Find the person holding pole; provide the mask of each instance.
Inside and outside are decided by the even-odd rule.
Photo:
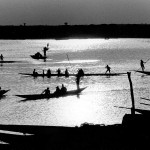
[[[140,65],[143,72],[145,68],[144,63],[147,63],[142,60],[140,60]]]

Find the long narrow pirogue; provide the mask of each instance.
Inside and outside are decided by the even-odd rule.
[[[68,75],[64,74],[39,74],[39,73],[35,75],[36,74],[26,73],[19,73],[19,74],[28,76],[39,77],[51,77],[55,76],[62,77],[68,77]],[[126,73],[94,73],[96,74],[92,73],[87,73],[83,75],[86,76],[118,76],[128,74]],[[69,74],[69,76],[76,76],[76,74]]]
[[[31,100],[44,99],[56,98],[61,97],[69,96],[73,95],[77,95],[81,93],[81,92],[87,88],[88,87],[83,87],[85,88],[81,88],[76,90],[71,90],[64,93],[60,93],[60,94],[53,93],[49,95],[43,94],[36,94],[22,95],[16,95],[16,96],[27,99],[27,100]]]

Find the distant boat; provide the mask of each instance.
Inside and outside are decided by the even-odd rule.
[[[11,63],[20,62],[18,61],[7,61],[1,60],[0,63]]]
[[[45,99],[56,98],[68,96],[77,95],[87,88],[88,87],[83,87],[85,88],[82,88],[74,90],[67,91],[66,93],[61,93],[59,94],[53,93],[49,95],[43,94],[36,94],[22,95],[15,95],[22,98],[25,98],[25,100],[30,100]]]
[[[10,90],[0,90],[0,97],[1,97]]]

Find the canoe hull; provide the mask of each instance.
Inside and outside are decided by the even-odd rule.
[[[38,74],[36,75],[28,73],[21,73],[19,74],[28,76],[39,77],[53,77],[54,76],[63,77],[76,76],[76,74],[70,74],[68,75],[64,74],[58,74],[60,75],[56,74],[50,74],[52,75],[43,74]],[[114,73],[108,74],[102,73],[99,73],[95,74],[84,74],[84,76],[109,76],[107,77],[112,76],[119,76],[127,74],[125,73]]]
[[[34,55],[29,55],[34,59],[46,59],[48,57],[41,56],[43,57],[38,57]]]
[[[83,87],[85,88],[81,88],[77,90],[74,90],[68,91],[64,94],[58,94],[60,95],[53,93],[49,95],[41,94],[26,95],[15,95],[22,98],[25,98],[26,100],[30,100],[45,99],[56,98],[68,96],[76,95],[80,94],[83,90],[87,88],[88,87]]]

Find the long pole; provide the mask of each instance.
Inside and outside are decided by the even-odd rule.
[[[131,72],[127,72],[128,77],[130,85],[130,89],[131,97],[132,104],[131,113],[133,115],[135,115],[135,107],[134,98],[133,87],[131,79]]]
[[[69,62],[69,63],[71,67],[70,61],[68,55],[69,54],[65,54],[67,55],[67,58]]]

